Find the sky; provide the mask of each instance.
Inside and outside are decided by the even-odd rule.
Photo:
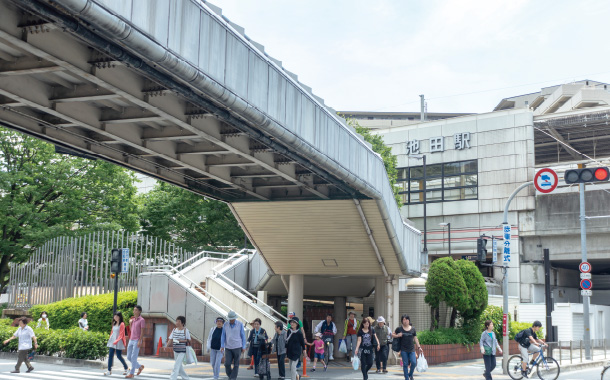
[[[585,79],[591,79],[610,83],[610,46],[607,41],[610,19],[610,1],[604,0],[445,0],[212,0],[232,22],[242,26],[249,37],[264,46],[267,53],[280,61],[329,106],[339,111],[384,111],[419,112],[419,94],[425,94],[428,112],[490,112],[504,98],[538,91],[543,87]]]

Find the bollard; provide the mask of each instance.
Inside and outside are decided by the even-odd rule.
[[[160,337],[159,336],[159,340],[158,342],[156,354],[156,355],[154,356],[159,357],[160,353],[160,348],[161,348],[163,344],[162,342],[162,338]]]
[[[305,378],[309,377],[307,374],[306,368],[307,366],[307,361],[309,357],[310,352],[309,352],[306,354],[308,355],[303,358],[303,373],[302,377],[306,377]],[[308,351],[312,350],[311,349],[311,347],[308,347]]]

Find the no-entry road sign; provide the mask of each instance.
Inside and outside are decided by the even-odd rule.
[[[534,177],[534,185],[536,189],[540,192],[545,193],[549,193],[553,191],[557,187],[558,181],[558,177],[556,173],[553,169],[547,168],[543,168],[536,173]]]

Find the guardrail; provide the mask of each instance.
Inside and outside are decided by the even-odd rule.
[[[585,357],[585,348],[583,340],[577,340],[561,341],[555,342],[547,342],[548,346],[548,355],[554,358],[561,364],[568,363],[570,364],[583,362],[587,360]],[[608,358],[608,344],[607,339],[591,339],[591,360],[604,360]]]

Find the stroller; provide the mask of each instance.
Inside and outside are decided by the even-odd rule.
[[[267,378],[267,380],[271,380],[270,363],[269,358],[272,352],[272,343],[265,343],[267,342],[261,344],[260,348],[261,358],[259,362],[258,370],[258,374],[261,379]]]

